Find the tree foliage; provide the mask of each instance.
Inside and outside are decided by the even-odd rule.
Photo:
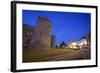
[[[66,46],[65,42],[63,41],[60,45],[60,47]]]

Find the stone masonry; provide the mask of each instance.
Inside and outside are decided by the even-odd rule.
[[[30,39],[30,42],[27,43],[29,48],[34,49],[46,49],[55,48],[55,36],[53,35],[51,35],[52,26],[50,25],[52,25],[50,20],[46,17],[41,17],[39,16],[37,20],[36,24],[31,32],[32,32],[31,36],[32,35]],[[26,34],[28,33],[23,32]],[[25,37],[24,35],[23,37]],[[23,44],[24,44],[24,43],[23,42]]]

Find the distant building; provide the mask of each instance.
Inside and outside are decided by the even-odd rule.
[[[33,30],[34,31],[32,26],[31,26],[24,24],[23,25],[23,39],[22,37],[23,41],[23,48],[28,48],[28,46],[29,46],[32,35]]]
[[[36,26],[34,26],[32,30],[29,32],[30,38],[28,38],[27,36],[23,36],[23,37],[27,37],[26,39],[27,39],[26,41],[28,42],[27,40],[30,40],[29,41],[28,45],[27,43],[28,47],[28,48],[37,49],[46,49],[55,48],[55,36],[53,35],[51,35],[51,31],[52,27],[51,24],[52,24],[50,20],[48,18],[44,17],[38,17],[36,24]],[[24,34],[27,34],[27,32],[24,32]],[[24,45],[23,46],[26,44],[24,43],[23,42]]]
[[[91,33],[90,33],[85,37],[89,46],[90,44],[91,46]]]
[[[80,58],[85,59],[90,59],[91,57],[91,44],[90,46],[91,42],[91,38],[90,34],[88,35],[85,37],[84,37],[81,39],[77,41],[75,41],[69,42],[68,47],[73,49],[77,49],[80,50]]]
[[[80,49],[81,58],[84,59],[91,59],[91,37],[90,32],[87,36],[86,34],[86,37],[82,38],[86,40],[86,43],[84,43],[83,48]]]
[[[68,47],[69,45],[69,48],[77,49],[82,48],[82,47],[87,45],[88,43],[87,44],[87,39],[86,38],[82,38],[81,40],[69,42]]]

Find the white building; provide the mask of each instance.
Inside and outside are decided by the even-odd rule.
[[[70,48],[77,49],[81,48],[86,45],[88,44],[86,39],[84,39],[77,41],[73,41],[68,44],[69,49]]]

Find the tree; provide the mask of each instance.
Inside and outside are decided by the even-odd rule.
[[[60,45],[60,47],[62,47],[66,46],[65,42],[63,41]]]
[[[58,48],[57,44],[56,47],[57,48]]]

